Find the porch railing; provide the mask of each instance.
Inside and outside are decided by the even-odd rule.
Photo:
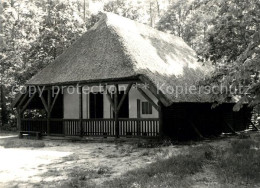
[[[36,131],[40,132],[44,135],[48,134],[47,133],[47,119],[22,119],[21,122],[21,130],[24,131]]]
[[[153,119],[149,118],[145,119],[140,119],[132,118],[134,119],[129,119],[125,118],[127,119],[119,119],[119,135],[122,136],[158,136],[159,134],[159,120],[157,119]]]
[[[98,136],[107,137],[116,136],[115,119],[82,119],[82,124],[80,119],[50,119],[50,134],[53,135],[76,136]],[[145,118],[119,118],[119,136],[124,137],[141,136],[145,136],[154,137],[159,136],[159,119],[155,118],[153,119],[149,118],[143,119]],[[21,127],[22,131],[40,131],[43,135],[47,135],[47,119],[22,119]]]
[[[115,123],[113,119],[84,119],[83,122],[83,134],[87,136],[114,136],[116,135],[115,130]]]

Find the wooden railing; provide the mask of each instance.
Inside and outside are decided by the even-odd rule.
[[[105,137],[110,136],[114,136],[116,135],[115,130],[115,123],[114,119],[84,119],[83,122],[83,135],[90,136],[103,136]]]
[[[82,121],[78,119],[50,119],[50,134],[53,135],[78,136],[98,136],[107,137],[116,136],[115,119],[83,119]],[[127,118],[119,118],[119,136],[124,137],[141,136],[145,136],[154,137],[159,136],[159,120],[157,119],[145,118],[147,119]],[[45,136],[47,133],[47,119],[22,119],[22,127],[21,127],[23,131],[37,131],[42,132]]]
[[[60,134],[64,135],[64,124],[63,119],[50,119],[50,134],[53,135],[62,135]]]
[[[145,119],[141,118],[142,119],[133,118],[131,119],[128,118],[124,119],[119,119],[119,135],[122,136],[159,136],[159,120],[157,119],[153,119],[149,118]]]
[[[44,135],[48,134],[47,133],[47,120],[45,119],[21,119],[21,130],[24,131],[36,131],[40,132]]]

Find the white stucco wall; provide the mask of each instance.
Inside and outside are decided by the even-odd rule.
[[[152,114],[142,114],[142,102],[143,102],[147,101],[136,88],[132,88],[129,93],[129,114],[130,118],[137,118],[137,99],[139,99],[141,104],[141,118],[158,118],[159,116],[159,114],[157,110],[153,107],[152,108]],[[158,102],[157,98],[148,90],[147,89],[143,89],[148,96],[157,104]]]
[[[82,97],[83,97],[82,101],[83,105],[83,119],[88,119],[89,117],[89,95],[87,94],[83,94]]]
[[[78,119],[79,117],[79,96],[76,92],[72,92],[73,89],[68,88],[67,90],[67,88],[63,90],[64,94],[63,96],[64,100],[64,118],[67,119]]]
[[[65,89],[64,92],[64,118],[67,119],[75,119],[79,118],[79,94],[75,93],[71,93],[72,89],[70,90]],[[135,88],[131,88],[130,92],[129,93],[129,118],[137,118],[137,99],[139,99],[141,103],[147,100],[139,93],[139,91]],[[85,94],[83,94],[83,100],[82,98],[83,106],[83,118],[88,120],[89,116],[89,94]],[[109,102],[106,95],[105,94],[103,99],[104,103],[104,118],[111,118],[112,110]],[[152,110],[152,114],[141,114],[141,118],[158,118],[159,116],[157,111],[153,106]],[[157,104],[158,101],[154,95],[148,90],[143,89],[149,97]],[[125,85],[120,85],[118,90],[122,91],[127,86]],[[95,88],[97,87],[91,88],[91,91],[97,92],[101,89]],[[85,93],[86,93],[89,88],[86,86],[82,89],[84,90],[85,88]],[[125,87],[120,87],[121,86],[125,86]],[[142,113],[142,109],[140,109],[141,111]]]

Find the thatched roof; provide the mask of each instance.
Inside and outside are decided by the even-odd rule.
[[[197,62],[196,53],[180,38],[157,30],[145,25],[111,13],[105,13],[98,23],[84,34],[62,54],[54,61],[28,81],[26,85],[42,85],[69,84],[89,82],[98,82],[104,80],[117,80],[137,77],[144,81],[149,82],[153,88],[154,94],[156,89],[160,89],[163,104],[167,106],[174,102],[209,102],[209,98],[201,95],[182,94],[177,97],[173,94],[167,94],[165,91],[167,86],[189,86],[202,79],[210,73],[212,68],[207,66],[203,66],[201,62]],[[158,84],[165,85],[158,88]]]

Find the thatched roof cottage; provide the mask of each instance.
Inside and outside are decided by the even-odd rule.
[[[162,32],[145,25],[111,13],[104,13],[99,22],[84,34],[53,62],[38,73],[27,82],[26,86],[34,89],[35,93],[31,98],[28,92],[19,97],[14,104],[18,112],[18,124],[21,131],[38,131],[45,135],[80,136],[156,136],[165,135],[177,137],[187,133],[203,137],[212,134],[217,134],[225,130],[226,123],[230,130],[243,129],[247,126],[247,117],[248,108],[236,113],[232,112],[232,103],[224,104],[215,109],[211,109],[212,99],[210,93],[201,92],[198,88],[198,83],[209,76],[213,72],[213,67],[197,61],[196,54],[181,38]],[[45,117],[36,119],[23,117],[25,110],[44,109],[46,113]],[[78,88],[72,93],[73,88]]]

